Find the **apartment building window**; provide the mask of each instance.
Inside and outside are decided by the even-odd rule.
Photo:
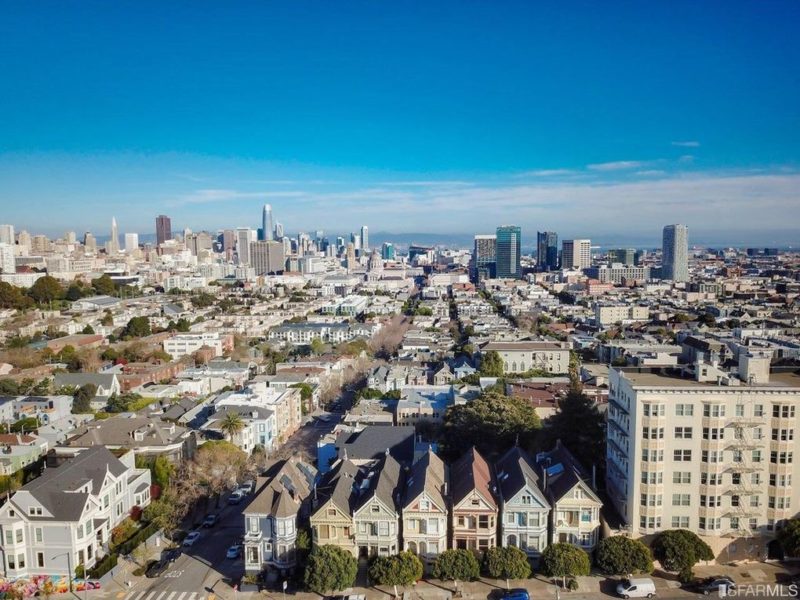
[[[744,417],[745,415],[745,408],[743,404],[736,404],[735,407],[735,416],[738,417]]]
[[[757,417],[763,417],[764,413],[764,408],[762,404],[758,404],[754,405],[754,416]]]
[[[661,517],[650,517],[640,516],[640,527],[643,528],[650,529],[661,528]]]
[[[677,462],[691,462],[692,451],[689,449],[676,449],[673,453],[673,460]]]
[[[35,540],[38,544],[43,542],[43,529],[41,528],[35,528]]]
[[[791,464],[793,461],[793,452],[780,452],[772,451],[770,457],[770,462],[774,464]]]
[[[16,530],[15,531],[16,543],[23,543],[24,538],[24,534],[23,529],[18,529]]]
[[[770,474],[769,485],[775,487],[775,486],[784,487],[791,487],[791,475],[782,475]]]
[[[693,416],[693,404],[675,404],[675,416]]]
[[[663,472],[654,472],[642,471],[641,476],[641,483],[646,484],[659,484],[663,483]]]
[[[673,484],[691,484],[691,472],[673,472]]]
[[[645,427],[643,429],[643,439],[664,439],[664,427],[657,428],[655,427],[651,428]]]
[[[689,528],[689,516],[673,516],[671,523],[672,528]]]
[[[741,473],[735,472],[731,474],[731,483],[735,485],[737,485],[741,484]]]
[[[721,496],[710,495],[708,496],[704,495],[700,495],[700,507],[717,507],[721,506]]]
[[[662,506],[663,502],[663,496],[660,494],[641,494],[640,501],[642,506],[648,506],[652,507],[657,506]]]
[[[691,494],[673,494],[672,499],[672,506],[690,506],[690,502]]]
[[[713,428],[703,427],[703,440],[718,440],[723,439],[724,435],[724,430],[721,428]]]
[[[19,569],[24,569],[25,567],[25,554],[18,554],[17,559],[17,564]]]
[[[704,530],[711,531],[720,529],[721,522],[721,518],[711,518],[699,517],[699,529]]]
[[[742,462],[743,460],[743,451],[737,449],[733,451],[733,457],[732,455],[733,462],[738,463]]]
[[[691,439],[693,434],[693,427],[675,427],[674,434],[675,439]]]
[[[642,454],[642,462],[663,462],[664,458],[664,450],[649,450],[643,449]]]
[[[760,500],[758,496],[751,496],[750,501],[750,507],[755,508],[760,507]]]
[[[703,416],[716,418],[725,416],[725,404],[704,404],[704,409]]]
[[[722,478],[721,474],[702,472],[701,475],[701,484],[714,486],[722,484]]]
[[[705,450],[701,450],[701,461],[705,463],[717,463],[722,462],[722,451],[717,451],[715,450],[711,451]]]
[[[730,528],[736,530],[740,529],[739,528],[739,518],[737,517],[731,517],[730,520]]]
[[[784,497],[778,497],[770,496],[768,499],[768,507],[772,509],[784,510],[790,508],[790,498]]]
[[[772,441],[793,441],[793,429],[782,429],[772,428]]]
[[[794,418],[795,414],[795,409],[794,405],[781,405],[777,404],[773,406],[773,412],[772,416],[776,418]]]
[[[752,461],[755,463],[759,463],[762,461],[762,457],[761,450],[753,450],[751,455],[752,457]]]
[[[45,564],[44,553],[40,552],[36,552],[37,563],[37,567],[42,568],[46,565]]]
[[[427,520],[428,533],[433,534],[439,534],[439,520],[435,518],[432,518]]]
[[[735,495],[731,496],[731,506],[734,507],[739,507],[740,505],[740,498],[738,495]]]
[[[665,416],[665,404],[661,404],[643,403],[643,416],[648,417]]]
[[[13,530],[9,529],[6,529],[5,533],[6,543],[8,545],[10,545],[14,543]]]

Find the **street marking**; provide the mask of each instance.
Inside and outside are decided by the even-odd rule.
[[[197,592],[192,592],[190,596],[189,600],[195,600],[196,596],[197,596]]]
[[[157,593],[155,592],[151,592],[145,597],[146,599],[147,600],[153,600],[153,596]]]
[[[177,599],[178,600],[183,600],[184,596],[188,593],[186,592],[181,592]]]
[[[156,600],[162,600],[163,597],[168,593],[167,591],[163,591],[162,593],[157,596]]]
[[[172,600],[173,598],[173,597],[178,593],[173,591],[173,592],[169,593],[171,594],[167,597],[167,600]]]
[[[116,594],[116,598],[120,599],[124,597],[127,594],[124,592],[119,592]]]

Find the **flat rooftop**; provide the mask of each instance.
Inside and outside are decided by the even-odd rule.
[[[624,376],[633,386],[682,387],[709,388],[740,389],[751,388],[749,389],[764,388],[787,387],[800,389],[800,374],[792,372],[774,372],[770,374],[770,381],[766,383],[749,385],[743,382],[736,386],[719,386],[714,382],[698,382],[692,379],[685,378],[663,372],[643,372],[623,371]]]

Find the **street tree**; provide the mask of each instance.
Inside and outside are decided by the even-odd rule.
[[[394,587],[394,596],[398,596],[397,585],[411,585],[423,577],[423,565],[419,558],[411,552],[406,551],[393,556],[377,557],[370,564],[368,572],[370,580],[379,585],[390,585]]]
[[[491,577],[497,579],[524,579],[530,577],[531,573],[531,569],[528,557],[525,552],[518,548],[513,546],[505,547],[494,547],[487,550],[484,556],[484,563],[487,574]]]
[[[442,580],[461,581],[472,581],[478,578],[480,574],[480,566],[474,553],[469,550],[463,549],[451,549],[443,552],[438,556],[434,564],[432,573],[434,578]]]
[[[795,518],[788,520],[784,526],[778,531],[777,538],[786,555],[793,557],[800,556],[800,519]]]
[[[567,543],[560,542],[549,545],[543,552],[541,558],[541,568],[543,573],[550,577],[559,577],[563,579],[589,575],[591,566],[589,556],[586,552],[574,545]]]
[[[674,529],[664,531],[658,534],[652,545],[653,555],[660,563],[663,568],[668,571],[678,572],[680,581],[690,581],[693,576],[692,569],[696,563],[702,560],[714,560],[714,554],[710,547],[693,532],[685,529]]]
[[[314,548],[308,557],[304,574],[304,584],[308,589],[321,595],[337,592],[353,586],[355,581],[358,567],[356,559],[350,552],[333,545],[322,545]]]
[[[650,548],[640,541],[621,535],[616,535],[601,540],[596,549],[595,561],[597,566],[605,573],[609,575],[624,575],[642,573],[651,573],[653,569],[653,556]]]

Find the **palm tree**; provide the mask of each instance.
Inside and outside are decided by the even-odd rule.
[[[228,437],[229,441],[233,440],[234,436],[241,432],[245,428],[245,424],[240,414],[233,412],[228,412],[223,418],[219,429]]]

